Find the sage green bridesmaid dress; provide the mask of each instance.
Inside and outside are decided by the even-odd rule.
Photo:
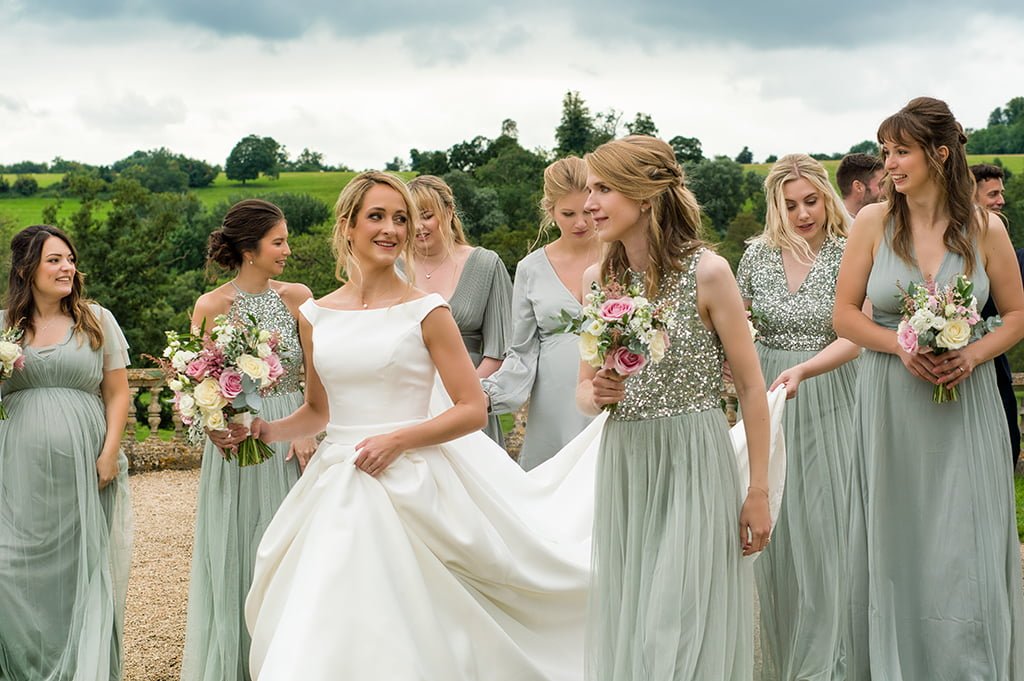
[[[273,443],[273,457],[259,464],[242,468],[234,461],[226,461],[217,447],[207,439],[203,455],[198,496],[187,618],[186,639],[181,672],[181,681],[248,681],[250,637],[244,622],[244,600],[251,584],[257,547],[275,512],[299,476],[298,460],[285,461],[290,443]],[[252,314],[263,328],[277,332],[289,351],[281,357],[286,373],[265,399],[259,417],[269,421],[286,417],[304,403],[301,385],[302,353],[295,319],[277,293],[270,289],[258,295],[237,290],[231,313]]]
[[[118,681],[122,675],[122,637],[128,573],[131,557],[132,523],[127,457],[121,452],[119,477],[100,491],[95,464],[106,436],[106,413],[100,390],[104,372],[124,368],[128,363],[127,344],[111,312],[93,304],[104,335],[102,347],[93,350],[87,337],[69,332],[64,341],[51,347],[25,347],[25,365],[1,386],[8,419],[0,421],[0,678],[4,681]]]
[[[1024,680],[1024,617],[1020,549],[1016,531],[1014,491],[1009,446],[992,361],[979,365],[961,385],[959,401],[937,404],[932,401],[933,385],[911,375],[896,355],[865,350],[861,358],[854,426],[854,461],[851,474],[850,575],[851,600],[847,678],[857,681]],[[894,255],[886,237],[878,249],[866,288],[876,323],[894,330],[900,319],[897,283],[923,282],[921,271]],[[947,253],[935,279],[941,287],[965,270],[961,255]],[[972,278],[980,308],[989,296],[989,280],[978,256]]]

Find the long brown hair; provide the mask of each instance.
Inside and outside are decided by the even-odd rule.
[[[7,296],[6,323],[7,328],[19,328],[26,333],[35,332],[33,318],[36,307],[33,292],[33,282],[42,258],[45,242],[52,237],[60,238],[68,247],[76,264],[76,270],[72,279],[72,292],[59,301],[61,310],[73,320],[73,333],[85,335],[94,350],[99,349],[103,342],[103,332],[99,321],[89,306],[92,302],[84,297],[84,281],[82,273],[77,269],[77,251],[67,235],[57,227],[46,225],[33,225],[18,232],[11,241],[11,264]]]
[[[677,162],[672,148],[662,140],[644,135],[632,135],[603,144],[585,156],[589,171],[602,179],[607,186],[635,201],[647,201],[651,204],[650,217],[647,227],[648,255],[654,266],[647,269],[645,280],[647,295],[652,298],[657,294],[663,275],[669,271],[681,269],[683,260],[708,244],[701,238],[702,226],[699,206],[695,196],[686,186],[683,170]],[[600,270],[603,281],[612,278],[623,281],[629,265],[624,246],[618,241],[605,248]]]
[[[949,223],[943,235],[946,249],[963,257],[966,276],[972,275],[975,263],[975,244],[982,227],[982,213],[974,205],[975,182],[969,168],[965,149],[966,135],[944,101],[928,97],[919,97],[912,100],[898,112],[884,120],[878,128],[877,137],[879,144],[894,143],[920,146],[926,157],[932,177],[938,185],[949,216]],[[885,179],[886,194],[889,198],[888,215],[894,226],[891,238],[891,246],[895,254],[909,264],[914,264],[909,205],[905,196],[894,190],[891,177],[887,175]],[[943,145],[949,150],[944,162],[938,150]]]

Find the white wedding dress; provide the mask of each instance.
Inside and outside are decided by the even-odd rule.
[[[603,415],[550,460],[527,474],[484,434],[474,433],[445,444],[406,452],[376,479],[354,467],[355,445],[365,438],[424,420],[451,405],[443,391],[434,388],[436,371],[421,337],[421,321],[445,300],[434,294],[385,309],[350,311],[327,309],[308,301],[299,309],[313,327],[313,361],[329,397],[331,419],[326,438],[262,536],[245,615],[252,637],[250,666],[253,678],[262,681],[477,681],[577,681],[583,677],[583,630],[590,570],[595,468]],[[778,423],[782,405],[773,400],[773,425]]]

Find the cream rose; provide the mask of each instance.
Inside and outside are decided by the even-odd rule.
[[[585,332],[580,334],[580,352],[582,360],[595,367],[600,367],[602,363],[602,359],[599,355],[599,340],[597,336]]]
[[[971,327],[965,320],[955,319],[947,322],[943,329],[939,333],[936,338],[936,345],[941,348],[945,348],[951,350],[959,349],[967,345],[971,335]]]
[[[6,341],[0,341],[0,362],[7,364],[12,364],[21,354],[21,350],[20,346],[14,343]]]
[[[195,352],[182,350],[176,352],[172,355],[171,362],[174,369],[180,373],[185,371],[186,366],[198,355]]]
[[[268,344],[262,342],[257,345],[256,349],[257,355],[261,358],[265,358],[274,352]]]
[[[190,417],[194,415],[196,408],[196,404],[192,395],[186,394],[182,394],[179,398],[178,403],[178,407],[181,414],[186,417]]]
[[[663,330],[657,330],[651,338],[649,345],[650,354],[650,358],[653,363],[658,363],[663,359],[669,343],[668,335]]]
[[[210,430],[224,430],[227,424],[222,411],[219,409],[203,413],[203,423],[204,427]]]
[[[222,394],[219,383],[216,379],[210,378],[206,378],[194,388],[194,398],[198,407],[205,411],[216,410],[220,410],[228,403]]]
[[[236,361],[238,369],[255,381],[262,381],[266,379],[269,374],[269,367],[262,359],[248,354],[241,354]]]
[[[173,379],[168,382],[168,386],[172,391],[176,392],[180,392],[184,389],[184,385],[182,381],[177,379]]]
[[[596,337],[603,333],[606,327],[606,323],[599,319],[593,319],[583,328],[583,332]]]

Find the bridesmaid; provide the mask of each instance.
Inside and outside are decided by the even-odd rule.
[[[558,239],[526,256],[517,266],[512,298],[513,320],[512,343],[499,370],[482,381],[494,413],[513,413],[529,400],[526,435],[518,462],[528,471],[547,460],[588,425],[592,419],[576,410],[573,397],[579,360],[578,339],[575,335],[561,333],[562,327],[558,320],[562,309],[577,315],[581,308],[583,271],[598,261],[601,246],[594,237],[593,223],[583,206],[586,199],[586,164],[578,157],[568,157],[548,165],[544,174],[544,196],[540,204],[544,222],[541,237],[551,222],[559,229]]]
[[[243,468],[223,457],[220,448],[232,449],[246,433],[242,427],[211,433],[202,460],[181,681],[248,681],[250,639],[244,621],[244,599],[250,585],[257,547],[267,525],[317,446],[315,440],[305,439],[274,445],[274,456],[260,464]],[[267,329],[277,331],[288,352],[281,357],[286,373],[264,402],[259,416],[272,419],[287,416],[302,404],[302,354],[297,333],[297,307],[312,295],[305,285],[275,281],[271,277],[281,274],[290,253],[286,220],[278,206],[259,199],[246,199],[229,208],[221,227],[209,235],[208,261],[237,272],[232,280],[198,298],[192,317],[193,328],[210,327],[221,314],[251,314]]]
[[[24,365],[2,386],[8,418],[0,424],[0,679],[73,679],[77,681],[116,681],[122,677],[122,635],[132,532],[127,460],[119,447],[128,416],[130,397],[127,375],[127,343],[111,313],[84,298],[83,277],[77,268],[77,253],[68,236],[54,226],[36,225],[22,230],[11,240],[11,266],[3,328],[23,331]]]
[[[769,389],[785,384],[789,401],[783,413],[787,458],[786,484],[772,544],[754,566],[760,605],[763,679],[845,679],[842,627],[845,618],[845,562],[848,518],[847,491],[851,453],[852,418],[858,347],[846,339],[838,339],[832,325],[836,281],[847,235],[847,213],[822,164],[803,153],[781,157],[764,180],[767,208],[765,232],[751,240],[737,270],[740,293],[758,320],[757,348],[763,374],[774,379]]]
[[[922,679],[1024,679],[1024,605],[1008,441],[991,359],[1024,337],[1024,291],[1008,234],[1000,219],[973,206],[973,185],[965,153],[966,135],[943,101],[921,96],[882,122],[877,135],[886,168],[889,202],[866,206],[857,216],[841,266],[836,296],[835,325],[839,334],[863,346],[854,419],[854,459],[851,471],[850,574],[850,640],[847,652],[848,678],[855,680],[916,681]],[[894,331],[900,319],[898,285],[931,280],[944,287],[961,274],[972,280],[979,307],[992,295],[1003,314],[1004,326],[959,350],[937,355],[904,353]],[[959,401],[937,404],[932,401],[933,385],[959,386]],[[860,311],[866,297],[872,302],[872,318]]]
[[[507,271],[496,253],[487,249],[470,246],[457,213],[451,188],[437,176],[421,175],[409,182],[408,187],[420,210],[420,219],[417,224],[411,268],[418,288],[429,293],[438,293],[448,301],[479,378],[487,378],[499,368],[508,346],[511,328],[511,306],[512,284]],[[490,415],[485,432],[500,445],[505,443],[497,415]]]
[[[749,681],[753,665],[752,582],[741,557],[762,550],[768,542],[770,525],[767,483],[769,428],[765,388],[736,282],[726,261],[706,248],[699,236],[701,221],[698,205],[668,144],[651,136],[631,136],[604,144],[587,156],[589,197],[585,208],[592,213],[599,239],[608,246],[601,264],[587,270],[587,279],[639,282],[651,300],[675,310],[677,319],[664,360],[627,379],[606,368],[598,371],[581,362],[577,405],[593,416],[605,405],[618,404],[604,425],[597,467],[592,582],[587,637],[587,679],[595,680],[656,679],[660,681]],[[744,420],[750,456],[751,486],[743,491],[720,399],[722,354],[730,361]]]

